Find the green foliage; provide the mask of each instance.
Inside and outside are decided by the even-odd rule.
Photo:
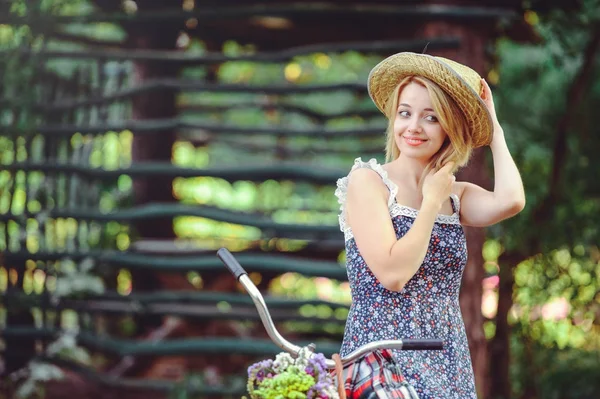
[[[99,276],[91,274],[95,262],[91,258],[86,258],[77,265],[73,262],[66,260],[62,261],[58,267],[61,273],[58,276],[55,290],[51,294],[57,298],[66,297],[71,297],[91,295],[101,295],[104,291],[104,282]]]
[[[31,361],[28,367],[26,379],[18,385],[15,394],[17,399],[39,398],[44,396],[44,384],[53,380],[59,380],[64,378],[64,373],[56,366],[49,364],[35,361]]]
[[[23,399],[44,398],[44,386],[48,381],[61,380],[65,378],[64,372],[58,367],[52,364],[42,361],[32,359],[24,369],[15,372],[6,378],[5,385],[12,386],[15,393],[14,397],[17,399]],[[45,350],[45,356],[54,357],[75,361],[81,364],[89,365],[91,361],[89,353],[83,348],[77,345],[75,333],[67,331],[62,334],[59,338],[48,344]]]
[[[56,356],[67,360],[71,360],[84,365],[91,365],[91,358],[88,352],[76,344],[76,333],[72,331],[64,331],[58,339],[48,345],[45,353],[49,356]]]
[[[536,339],[542,339],[560,346],[570,345],[581,346],[590,323],[597,324],[594,314],[596,292],[600,289],[596,252],[600,205],[597,195],[588,189],[600,165],[598,157],[593,156],[600,148],[600,132],[593,122],[597,107],[600,103],[600,85],[583,86],[583,99],[572,111],[569,104],[577,99],[566,97],[582,66],[585,47],[591,39],[591,29],[578,29],[584,26],[591,27],[590,14],[586,12],[575,15],[558,11],[548,14],[538,29],[544,40],[543,44],[525,45],[503,41],[498,44],[500,63],[500,83],[494,93],[508,142],[519,166],[526,188],[527,206],[522,214],[489,230],[507,255],[525,259],[515,270],[515,297],[516,317],[523,322],[531,325]],[[564,299],[568,308],[562,321],[544,321],[540,314],[543,307]],[[566,134],[565,155],[560,165],[554,165],[555,143],[560,134]],[[549,201],[554,201],[551,211],[543,220],[538,211]],[[600,77],[600,70],[595,67],[588,82],[597,82]],[[559,185],[558,195],[550,197],[551,184]],[[564,132],[558,131],[565,118],[569,121]],[[558,180],[552,184],[554,170],[560,170]]]
[[[4,52],[0,60],[0,72],[3,83],[0,89],[0,130],[0,211],[3,215],[12,214],[14,220],[0,223],[0,251],[57,252],[79,250],[84,251],[96,247],[115,247],[111,240],[117,241],[122,231],[118,227],[114,233],[95,222],[77,221],[71,218],[50,219],[47,214],[49,210],[77,205],[94,206],[101,202],[104,208],[114,208],[115,204],[108,204],[101,191],[111,192],[111,201],[119,203],[113,186],[98,190],[84,179],[41,171],[7,170],[4,166],[19,162],[48,162],[75,163],[80,162],[113,169],[129,161],[120,157],[125,153],[120,146],[128,147],[127,134],[108,133],[93,139],[76,134],[72,139],[60,139],[38,135],[34,127],[50,119],[61,122],[60,118],[42,113],[34,104],[45,104],[49,99],[48,85],[57,84],[56,90],[60,90],[66,79],[61,81],[56,69],[65,65],[46,62],[35,51],[47,47],[50,27],[34,23],[19,25],[0,25],[0,47]],[[104,281],[96,273],[94,262],[87,258],[80,262],[64,259],[57,262],[25,260],[19,287],[28,295],[48,293],[51,303],[66,297],[75,298],[104,292]],[[32,307],[33,327],[62,328],[66,332],[53,342],[46,342],[44,355],[70,360],[82,364],[90,365],[91,361],[89,351],[77,345],[74,330],[81,328],[89,319],[71,310],[56,312]],[[45,382],[64,377],[58,366],[32,359],[26,366],[8,376],[5,382],[18,398],[43,398]],[[76,0],[64,1],[30,1],[14,0],[10,11],[25,22],[32,21],[39,15],[71,14],[89,11],[89,2]],[[0,293],[4,294],[16,273],[8,268],[16,265],[1,262],[0,267]],[[22,308],[15,309],[9,308],[2,315],[1,323],[5,325],[4,314],[23,312]],[[85,117],[87,110],[80,110],[73,115],[75,119]],[[127,192],[130,188],[126,182],[120,181],[120,190]],[[85,159],[88,153],[93,153],[93,159]],[[16,136],[13,129],[19,129],[21,134]]]
[[[589,352],[573,350],[565,352],[554,352],[548,351],[542,352],[541,360],[547,367],[544,371],[540,379],[539,386],[540,398],[545,399],[590,399],[597,398],[600,391],[600,354],[597,352]]]
[[[511,379],[516,397],[530,397],[524,396],[524,391],[536,391],[538,399],[592,399],[597,398],[600,391],[600,352],[570,348],[562,350],[541,345],[534,340],[527,338],[527,333],[521,330],[521,326],[516,324],[511,343],[511,351],[513,363],[511,370]]]
[[[566,115],[570,102],[577,100],[567,97],[569,90],[582,66],[585,47],[590,40],[592,22],[588,21],[585,29],[579,29],[580,25],[591,16],[582,11],[579,24],[572,21],[575,17],[557,11],[539,26],[539,31],[544,40],[543,44],[525,45],[502,41],[498,45],[500,82],[494,93],[499,113],[507,139],[523,177],[527,196],[527,206],[523,213],[492,230],[507,250],[529,254],[533,251],[549,251],[565,245],[594,245],[598,232],[600,203],[596,194],[590,191],[589,184],[596,180],[594,173],[600,166],[598,158],[594,156],[600,149],[598,126],[594,123],[595,111],[600,103],[600,86],[596,84],[584,86],[584,97],[571,114]],[[536,212],[548,199],[554,164],[554,146],[559,134],[566,134],[565,156],[560,165],[556,165],[561,174],[558,182],[560,192],[552,213],[544,220],[537,220]],[[600,69],[594,68],[588,82],[599,82]],[[558,132],[562,118],[570,118],[566,132]]]
[[[500,80],[494,93],[498,111],[511,150],[521,171],[527,193],[527,206],[523,213],[489,230],[495,249],[483,248],[486,261],[490,254],[501,254],[504,260],[525,259],[517,265],[500,264],[500,268],[514,266],[514,304],[508,316],[513,328],[511,350],[512,357],[511,378],[516,397],[533,389],[542,398],[596,398],[600,390],[597,384],[598,364],[597,352],[600,348],[600,321],[598,317],[598,293],[600,289],[600,267],[597,244],[600,204],[596,189],[596,171],[600,169],[600,161],[596,155],[600,148],[600,131],[595,121],[600,98],[598,54],[593,55],[591,72],[578,103],[572,92],[573,83],[579,76],[588,44],[598,32],[592,28],[600,21],[598,1],[583,1],[581,11],[575,12],[556,9],[544,14],[536,27],[543,40],[540,44],[518,44],[502,40],[498,45]],[[559,135],[565,135],[565,146],[555,148]],[[557,193],[550,193],[553,185],[558,187]],[[546,215],[539,212],[549,205]],[[554,158],[563,151],[564,158]]]

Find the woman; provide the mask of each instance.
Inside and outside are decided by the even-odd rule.
[[[467,249],[463,226],[488,226],[515,215],[525,207],[525,197],[521,178],[507,147],[503,131],[496,117],[491,90],[485,81],[472,69],[447,59],[422,54],[399,53],[384,60],[373,69],[369,77],[369,93],[373,101],[389,120],[386,149],[387,163],[380,165],[373,159],[368,162],[357,159],[349,175],[339,180],[336,194],[340,203],[340,227],[345,236],[348,274],[352,293],[352,302],[341,351],[342,357],[369,342],[384,339],[443,339],[446,349],[438,351],[398,351],[394,354],[407,381],[415,388],[421,399],[446,398],[466,399],[477,397],[468,345],[459,305],[459,292],[462,274],[467,260]],[[454,172],[466,164],[473,148],[489,145],[492,151],[494,167],[494,188],[492,192],[470,183],[455,181]]]

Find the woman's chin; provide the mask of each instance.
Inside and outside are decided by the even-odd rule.
[[[410,145],[406,143],[400,143],[399,150],[403,153],[407,155],[422,157],[425,156],[431,156],[431,150],[428,142],[423,142],[422,144],[416,145]]]

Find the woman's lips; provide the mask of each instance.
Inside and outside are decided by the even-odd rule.
[[[405,137],[403,137],[406,143],[411,146],[418,146],[426,142],[426,140],[417,138],[409,137],[403,136]]]

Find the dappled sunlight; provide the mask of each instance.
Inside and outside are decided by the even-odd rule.
[[[253,240],[259,239],[262,235],[259,228],[239,225],[225,222],[221,222],[210,219],[198,217],[179,217],[175,219],[174,228],[178,237],[189,237],[193,238],[210,237],[217,237]]]
[[[286,66],[284,70],[285,79],[293,83],[296,83],[300,77],[302,73],[302,67],[297,63],[294,62],[287,65]]]
[[[509,314],[509,319],[512,325],[521,325],[529,331],[534,339],[548,346],[600,349],[600,335],[594,330],[595,310],[600,302],[596,297],[600,283],[600,264],[586,256],[588,252],[581,246],[577,246],[573,250],[561,249],[553,251],[546,256],[539,255],[521,262],[516,266],[514,274],[515,284],[515,292],[514,303]],[[484,324],[484,330],[487,338],[491,339],[495,334],[495,318],[498,310],[499,268],[509,266],[501,266],[497,263],[499,257],[504,250],[498,241],[490,239],[483,246],[484,267],[488,276],[483,280],[482,313],[488,320]],[[588,334],[592,334],[596,338],[584,339]]]
[[[541,315],[544,320],[552,320],[556,321],[566,319],[570,313],[571,307],[569,303],[566,298],[555,298],[548,303],[544,304],[541,309]]]
[[[484,316],[489,319],[493,319],[496,315],[498,306],[498,286],[499,280],[498,276],[494,276],[483,279],[483,292],[481,309]]]
[[[117,276],[117,292],[122,295],[128,295],[131,293],[133,286],[132,278],[131,274],[128,270],[124,269],[120,269]]]
[[[348,283],[320,277],[306,277],[296,273],[288,272],[273,280],[268,291],[274,295],[283,296],[291,298],[307,300],[320,299],[320,300],[343,304],[350,304],[350,291]]]
[[[317,53],[312,57],[314,57],[314,61],[316,66],[321,69],[325,70],[331,67],[332,63],[332,62],[331,58],[327,55],[322,53]]]
[[[75,150],[87,144],[92,144],[92,151],[90,157],[90,166],[109,170],[113,170],[126,167],[131,165],[131,149],[133,138],[133,133],[127,130],[118,133],[109,131],[100,136],[91,136],[73,135],[72,144]]]
[[[548,346],[556,345],[562,349],[567,347],[600,350],[600,336],[593,326],[598,306],[597,294],[600,283],[600,263],[587,257],[587,251],[577,246],[574,250],[562,249],[553,251],[546,256],[538,256],[520,263],[515,270],[516,297],[511,313],[511,318],[529,329],[533,338]]]
[[[196,272],[188,272],[187,277],[187,279],[196,289],[201,290],[203,287],[203,280],[200,274]]]
[[[8,286],[8,272],[6,268],[4,267],[0,267],[0,292],[4,292],[7,290]]]
[[[305,277],[297,273],[286,273],[271,281],[269,291],[270,295],[306,301],[321,300],[327,303],[313,304],[308,303],[301,306],[298,311],[302,316],[311,319],[322,320],[317,327],[314,321],[297,321],[284,323],[285,328],[297,333],[304,332],[310,333],[320,328],[329,334],[339,335],[343,333],[349,305],[351,301],[349,283],[320,277]],[[336,307],[329,304],[329,303],[343,305],[342,307]]]

